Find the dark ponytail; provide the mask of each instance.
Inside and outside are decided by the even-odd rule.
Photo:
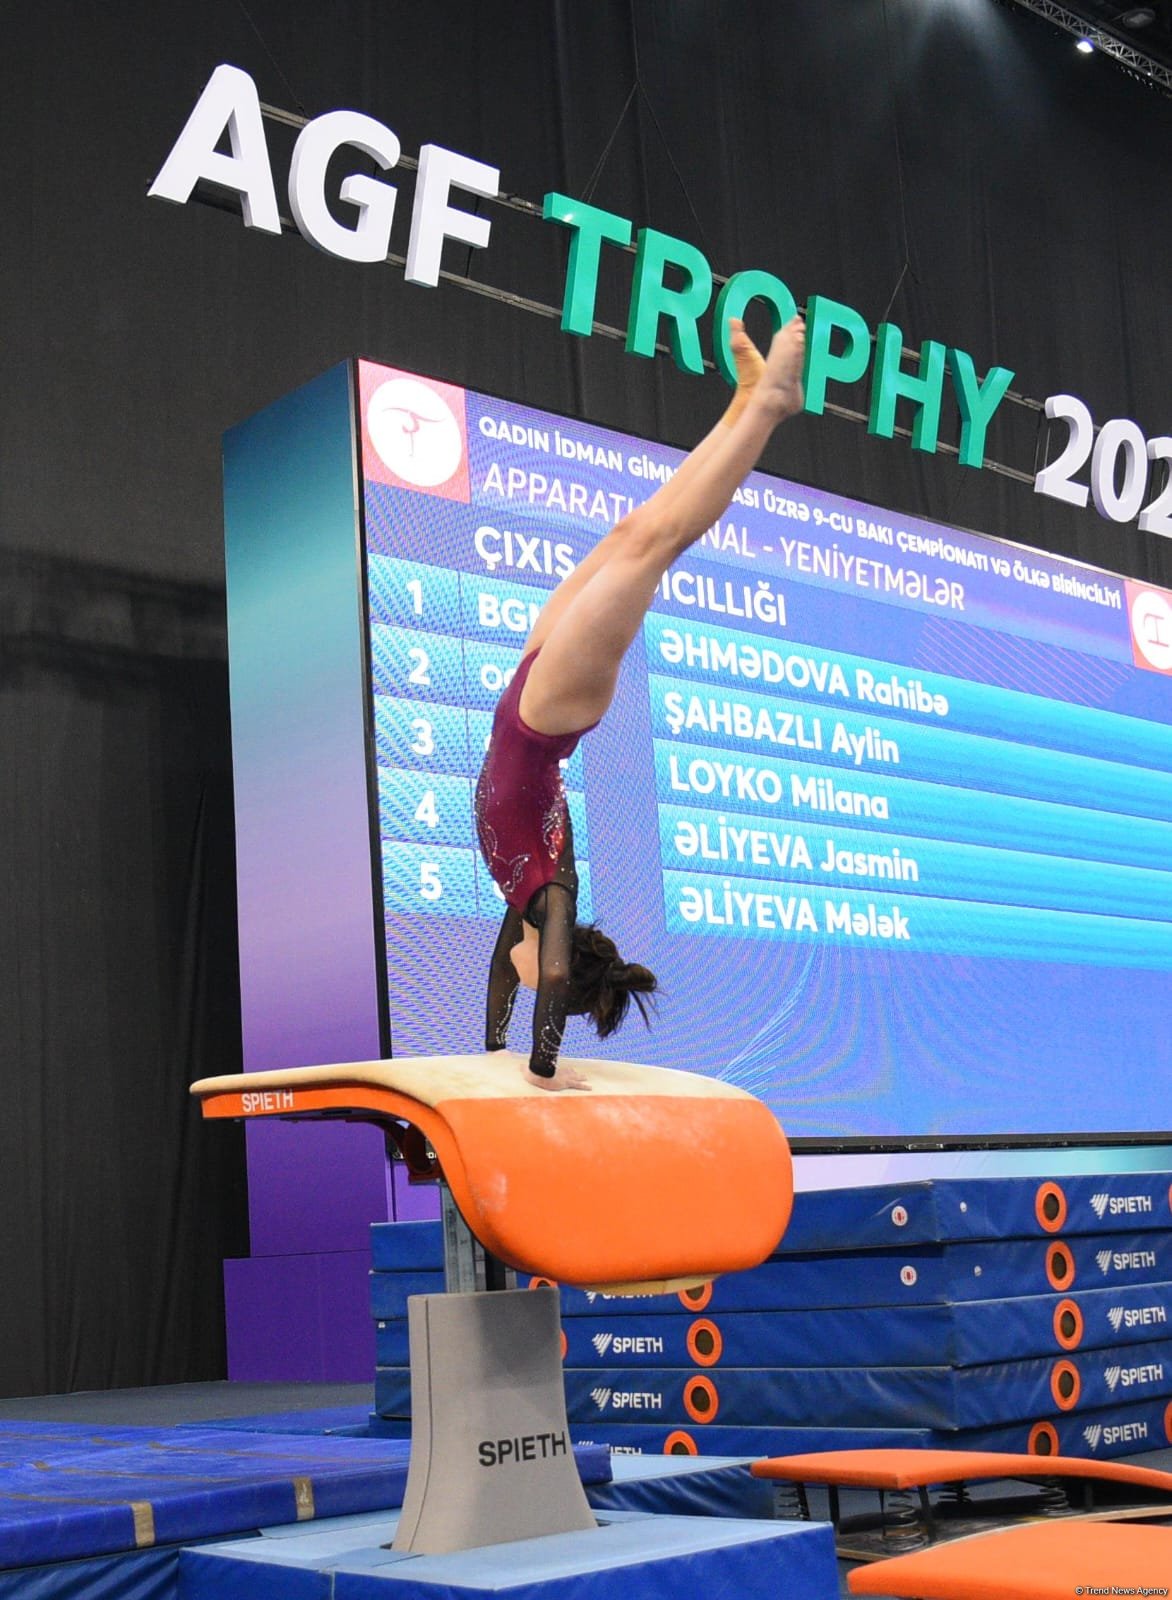
[[[642,996],[655,994],[658,982],[653,972],[641,964],[623,962],[613,941],[595,925],[579,925],[573,931],[568,1012],[590,1016],[599,1036],[604,1039],[616,1031],[623,1021],[633,997],[645,1024],[649,1025],[648,1005]]]

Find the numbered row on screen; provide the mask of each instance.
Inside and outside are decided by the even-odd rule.
[[[374,694],[386,694],[493,711],[503,689],[508,685],[522,657],[520,650],[451,637],[379,625],[371,628],[371,677]]]
[[[778,943],[817,942],[854,947],[1109,967],[1172,970],[1172,924],[1138,919],[913,896],[810,888],[732,877],[723,878],[667,871],[663,876],[665,919],[668,933],[770,940]]]
[[[388,918],[421,915],[437,915],[488,919],[499,923],[506,905],[497,884],[491,878],[478,851],[439,845],[424,845],[384,838],[382,844],[384,913]],[[594,920],[590,862],[578,856],[576,863],[579,882],[578,921],[587,922]]]
[[[1160,870],[893,834],[879,834],[849,825],[804,822],[796,827],[744,815],[659,805],[660,862],[668,869],[786,881],[799,887],[838,885],[881,893],[893,886],[903,893],[1014,906],[1080,911],[1171,922],[1172,914],[1172,858]]]
[[[374,697],[374,722],[376,761],[381,766],[476,778],[479,772],[491,733],[492,713],[454,706],[403,699],[380,693]],[[567,787],[583,788],[584,782],[582,746],[560,765]]]
[[[489,641],[507,636],[511,643],[522,646],[550,590],[373,554],[367,561],[368,606],[371,622]]]
[[[474,848],[477,843],[473,805],[474,783],[467,778],[380,767],[378,775],[380,838]],[[584,795],[580,790],[566,790],[566,797],[573,833],[576,858],[588,858],[591,853]]]

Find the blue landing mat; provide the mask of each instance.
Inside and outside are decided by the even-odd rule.
[[[936,1366],[968,1367],[1047,1356],[1055,1359],[1077,1350],[1115,1349],[1172,1338],[1172,1283],[1113,1289],[1075,1289],[1060,1298],[1054,1294],[944,1304],[707,1314],[688,1313],[678,1302],[664,1310],[616,1316],[563,1316],[567,1368],[633,1366],[656,1368],[701,1367]],[[379,1321],[376,1330],[376,1360],[379,1367],[409,1366],[408,1324],[405,1318]]]
[[[659,1515],[724,1517],[748,1520],[769,1520],[775,1516],[775,1484],[752,1476],[749,1457],[646,1456],[615,1454],[612,1458],[613,1482],[588,1489],[588,1500],[595,1511],[626,1511]]]
[[[563,1371],[567,1412],[572,1424],[660,1421],[706,1426],[717,1421],[736,1428],[762,1426],[969,1429],[994,1427],[1056,1413],[1172,1398],[1172,1340],[1136,1350],[1079,1352],[1066,1356],[961,1368],[935,1366],[692,1368],[568,1368]],[[391,1419],[411,1416],[410,1374],[407,1368],[380,1368],[376,1370],[375,1403],[378,1416]]]
[[[262,1434],[319,1435],[369,1437],[367,1425],[369,1406],[348,1406],[300,1410],[278,1413],[260,1413],[228,1419],[217,1419],[214,1426],[217,1430],[238,1431]],[[185,1430],[196,1428],[207,1429],[209,1423],[187,1423],[176,1425]]]
[[[924,1428],[807,1428],[780,1426],[734,1426],[642,1421],[571,1423],[571,1435],[576,1441],[608,1445],[611,1449],[637,1452],[646,1456],[681,1453],[699,1459],[715,1455],[753,1459],[833,1450],[879,1448],[977,1450],[1030,1454],[1059,1454],[1097,1459],[1112,1459],[1165,1448],[1172,1437],[1172,1404],[1162,1399],[1144,1403],[1049,1414],[1008,1426],[947,1431]],[[385,1422],[385,1429],[409,1425]]]
[[[1172,1230],[1172,1172],[1008,1178],[929,1179],[857,1188],[798,1191],[785,1236],[773,1255],[835,1252],[953,1241],[1048,1237],[1057,1234],[1102,1234],[1144,1229]],[[370,1230],[375,1270],[423,1272],[442,1268],[442,1235],[439,1221],[374,1224]]]
[[[670,1295],[615,1295],[561,1286],[561,1316],[643,1315],[680,1310],[717,1313],[936,1304],[1067,1293],[1088,1288],[1123,1289],[1172,1281],[1172,1231],[1102,1236],[1064,1236],[1052,1239],[1010,1239],[912,1245],[905,1250],[873,1249],[853,1253],[799,1254],[776,1257],[755,1268],[722,1276],[699,1290]],[[374,1271],[370,1274],[371,1312],[376,1322],[405,1318],[408,1297],[442,1289],[442,1273],[420,1271]],[[518,1288],[532,1281],[518,1274]]]
[[[262,1527],[399,1507],[406,1482],[409,1446],[396,1440],[248,1434],[226,1429],[98,1428],[86,1425],[13,1423],[0,1423],[0,1569],[22,1568],[217,1537]],[[609,1455],[599,1448],[574,1451],[584,1483],[609,1481]]]
[[[366,1527],[256,1539],[182,1552],[180,1600],[460,1600],[507,1594],[510,1600],[615,1600],[713,1600],[713,1596],[735,1596],[737,1600],[775,1600],[786,1594],[806,1600],[839,1600],[838,1571],[829,1524],[722,1520],[606,1513],[599,1528],[441,1556],[406,1556],[382,1547],[393,1537],[393,1521],[373,1521]]]

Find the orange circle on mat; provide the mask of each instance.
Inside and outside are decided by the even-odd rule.
[[[1172,1402],[1169,1402],[1164,1414],[1164,1424],[1166,1437],[1171,1444],[1172,1442]]]
[[[1084,1322],[1081,1311],[1076,1302],[1065,1297],[1057,1304],[1053,1316],[1053,1330],[1056,1341],[1063,1349],[1074,1350],[1080,1345],[1084,1331]]]
[[[698,1376],[689,1379],[684,1387],[683,1396],[685,1409],[694,1422],[703,1424],[713,1422],[719,1410],[719,1397],[715,1384],[708,1377]]]
[[[1051,1423],[1044,1421],[1033,1424],[1027,1442],[1027,1452],[1035,1455],[1046,1456],[1059,1454],[1059,1441],[1057,1432]]]
[[[1081,1392],[1081,1377],[1074,1364],[1066,1360],[1058,1360],[1051,1369],[1050,1386],[1053,1399],[1061,1411],[1070,1411],[1077,1405]]]
[[[706,1367],[717,1365],[723,1352],[723,1341],[718,1327],[708,1319],[697,1319],[689,1328],[686,1342],[688,1351],[695,1363]]]
[[[561,1359],[565,1361],[568,1351],[568,1340],[564,1329],[560,1329],[560,1341]]]
[[[696,1311],[703,1311],[709,1304],[712,1297],[712,1284],[709,1282],[697,1287],[678,1291],[678,1299],[685,1309]]]
[[[531,1278],[528,1287],[531,1290],[546,1288],[552,1288],[556,1290],[558,1286],[556,1282],[545,1277],[536,1276]]]
[[[682,1430],[676,1430],[670,1434],[664,1442],[663,1451],[664,1455],[699,1455],[699,1449],[689,1433]]]
[[[1061,1230],[1067,1218],[1067,1202],[1065,1194],[1060,1185],[1048,1181],[1039,1186],[1035,1198],[1035,1214],[1040,1225],[1046,1232],[1055,1233]]]
[[[1073,1257],[1068,1247],[1063,1243],[1055,1241],[1048,1246],[1046,1254],[1046,1276],[1052,1287],[1058,1290],[1067,1289],[1073,1284],[1075,1276],[1075,1266]]]

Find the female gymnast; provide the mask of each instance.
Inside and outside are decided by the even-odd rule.
[[[487,996],[486,1050],[503,1050],[519,982],[536,991],[531,1050],[523,1075],[528,1083],[549,1090],[590,1089],[582,1073],[558,1059],[567,1014],[589,1014],[601,1038],[619,1027],[633,995],[646,1022],[645,994],[655,991],[656,977],[645,967],[623,963],[613,942],[596,927],[576,925],[577,882],[570,821],[559,763],[571,754],[582,735],[597,725],[612,701],[622,657],[638,632],[665,570],[721,516],[778,424],[801,409],[805,324],[797,316],[777,332],[764,359],[737,320],[730,323],[730,342],[739,384],[723,418],[649,500],[624,517],[553,592],[535,621],[515,675],[501,696],[475,798],[478,839],[486,864],[508,903],[491,962]]]

